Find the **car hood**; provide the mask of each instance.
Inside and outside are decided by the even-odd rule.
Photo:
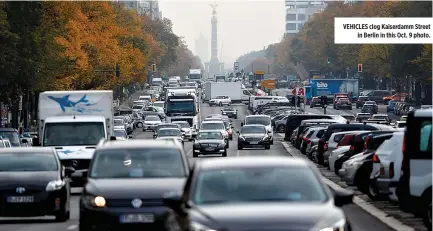
[[[335,207],[329,203],[310,205],[312,204],[290,203],[285,204],[281,203],[257,203],[253,205],[243,205],[239,204],[233,205],[212,205],[200,206],[197,215],[203,218],[208,217],[216,222],[209,227],[220,230],[253,231],[283,231],[291,230],[302,231],[319,230],[330,226],[344,218],[344,215],[340,209]]]
[[[141,179],[93,179],[89,178],[85,186],[86,192],[95,195],[100,195],[109,198],[119,199],[135,197],[140,197],[145,196],[149,199],[160,199],[163,194],[170,192],[176,191],[180,192],[182,189],[186,178],[163,178]]]
[[[197,140],[196,139],[195,144],[201,144],[199,145],[204,144],[225,144],[225,141],[223,140],[208,139],[206,140]]]
[[[27,172],[0,172],[0,188],[20,187],[33,186],[38,188],[41,187],[44,189],[50,181],[57,180],[59,179],[59,173],[55,171],[49,172],[43,171],[45,172],[39,172],[29,171]]]

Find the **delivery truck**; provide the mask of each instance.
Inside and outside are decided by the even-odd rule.
[[[36,139],[37,146],[50,147],[54,147],[63,165],[73,167],[75,171],[72,176],[72,181],[83,183],[91,160],[93,156],[95,149],[99,142],[106,140],[113,136],[113,91],[108,90],[98,91],[90,91],[49,91],[40,93],[39,97],[38,112],[38,132],[39,136]]]
[[[202,101],[207,102],[211,99],[215,98],[220,95],[225,95],[229,96],[233,104],[234,103],[248,103],[251,94],[248,90],[244,88],[242,82],[206,82],[204,92],[205,99]]]
[[[359,95],[359,83],[358,79],[310,79],[310,86],[305,86],[306,90],[305,94],[308,102],[311,101],[312,97],[320,96],[324,95],[328,97],[329,100],[333,100],[332,99],[336,93],[348,93],[352,99],[357,99]]]

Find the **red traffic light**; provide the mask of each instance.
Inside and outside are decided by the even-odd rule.
[[[362,72],[363,66],[362,64],[358,64],[358,72]]]

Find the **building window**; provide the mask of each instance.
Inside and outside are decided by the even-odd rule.
[[[304,24],[305,23],[299,23],[298,26],[298,30],[301,30],[303,28]]]
[[[286,21],[296,21],[296,14],[286,14]]]
[[[298,16],[297,20],[300,21],[305,21],[306,19],[306,15],[304,14],[298,14]]]
[[[286,30],[296,30],[296,23],[287,23],[286,26]]]

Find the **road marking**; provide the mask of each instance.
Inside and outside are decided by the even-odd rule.
[[[239,154],[239,150],[238,149],[236,155],[238,158]]]
[[[353,196],[353,203],[385,224],[391,228],[397,231],[414,231],[415,229],[406,225],[377,208],[372,204],[368,202],[357,196]],[[297,153],[299,151],[289,146],[288,142],[282,142],[283,147],[285,148],[288,154],[295,158],[306,159],[309,161],[304,155]],[[325,183],[330,187],[335,190],[347,190],[323,176],[322,178]]]
[[[69,226],[68,226],[67,230],[72,230],[77,228],[79,226],[77,225],[71,225]]]

